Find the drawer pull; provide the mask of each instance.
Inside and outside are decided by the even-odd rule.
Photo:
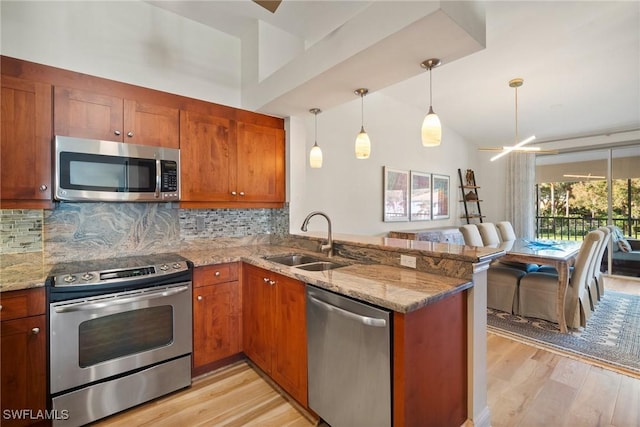
[[[217,277],[219,277],[221,273],[219,272],[221,271],[215,271],[214,275]]]
[[[198,301],[202,301],[203,297],[200,295],[198,295],[197,298]]]
[[[39,334],[40,330],[41,329],[37,327],[33,327],[31,331],[33,335],[35,335]]]

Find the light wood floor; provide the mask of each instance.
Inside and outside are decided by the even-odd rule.
[[[556,427],[640,427],[640,380],[492,334],[488,334],[487,350],[488,401],[493,427],[531,427],[535,426]],[[103,420],[97,426],[172,426],[219,426],[300,427],[315,426],[315,422],[302,414],[246,363],[242,362],[196,380],[190,389],[176,393]],[[607,278],[606,288],[640,293],[640,282]]]

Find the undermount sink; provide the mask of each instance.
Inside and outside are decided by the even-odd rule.
[[[347,266],[345,264],[329,261],[324,258],[316,257],[311,255],[301,254],[288,254],[286,255],[280,255],[263,257],[266,260],[277,263],[302,269],[308,271],[324,271]]]

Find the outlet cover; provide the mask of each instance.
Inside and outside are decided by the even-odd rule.
[[[416,257],[409,256],[405,255],[400,255],[400,264],[403,266],[412,268],[416,268]]]

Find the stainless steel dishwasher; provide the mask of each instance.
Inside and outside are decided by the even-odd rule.
[[[332,427],[356,427],[391,426],[391,375],[390,312],[307,284],[306,295],[308,350],[308,406]]]

